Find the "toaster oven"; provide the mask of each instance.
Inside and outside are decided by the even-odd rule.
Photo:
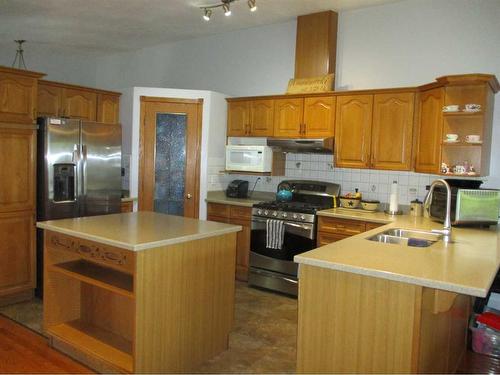
[[[451,221],[453,226],[486,226],[498,224],[500,209],[500,191],[495,190],[477,189],[463,189],[452,186],[451,207]],[[446,190],[441,187],[436,187],[433,194],[430,206],[430,215],[433,219],[444,222],[446,211]]]

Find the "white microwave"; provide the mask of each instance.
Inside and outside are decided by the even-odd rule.
[[[253,145],[226,145],[226,170],[236,171],[257,172],[272,172],[272,158],[273,160],[272,148],[267,146]]]

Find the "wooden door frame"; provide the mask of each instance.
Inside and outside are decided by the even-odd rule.
[[[138,201],[138,210],[141,211],[144,205],[143,196],[145,179],[144,152],[145,112],[145,103],[149,102],[178,104],[197,104],[197,133],[198,141],[196,147],[196,158],[194,198],[195,218],[199,218],[200,188],[200,164],[201,158],[202,124],[203,98],[195,99],[172,98],[164,97],[158,97],[140,96],[140,123],[139,146],[139,178]]]

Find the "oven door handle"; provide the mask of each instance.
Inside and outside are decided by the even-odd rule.
[[[254,268],[253,269],[252,267],[251,272],[268,277],[286,281],[292,284],[298,284],[298,282],[299,281],[295,280],[281,276],[277,276],[269,272],[264,272]]]
[[[284,225],[286,226],[290,226],[300,228],[305,230],[309,230],[312,229],[312,226],[307,226],[302,224],[298,224],[289,222],[285,222]]]
[[[313,229],[313,224],[301,224],[285,221],[284,224],[286,226],[290,226],[298,228],[305,230],[309,230]],[[252,218],[252,221],[259,223],[266,223],[268,219]]]

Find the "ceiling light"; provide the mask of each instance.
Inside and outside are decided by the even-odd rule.
[[[257,10],[256,1],[257,0],[248,0],[248,5],[250,9],[251,12],[255,12]]]
[[[212,14],[212,11],[209,9],[205,9],[204,12],[203,19],[206,21],[210,21],[210,18]]]
[[[24,59],[24,51],[22,47],[22,45],[27,41],[25,40],[15,40],[14,42],[18,45],[18,49],[16,51],[16,55],[14,61],[12,65],[13,68],[16,68],[16,62],[17,64],[17,68],[20,69],[27,69],[26,66]]]
[[[212,14],[214,9],[222,8],[225,16],[230,16],[232,13],[230,9],[232,4],[237,2],[240,0],[218,0],[212,4],[208,4],[199,6],[199,9],[203,11],[203,16],[202,18],[206,21],[210,21]],[[255,12],[257,9],[256,0],[245,0],[251,12]]]

